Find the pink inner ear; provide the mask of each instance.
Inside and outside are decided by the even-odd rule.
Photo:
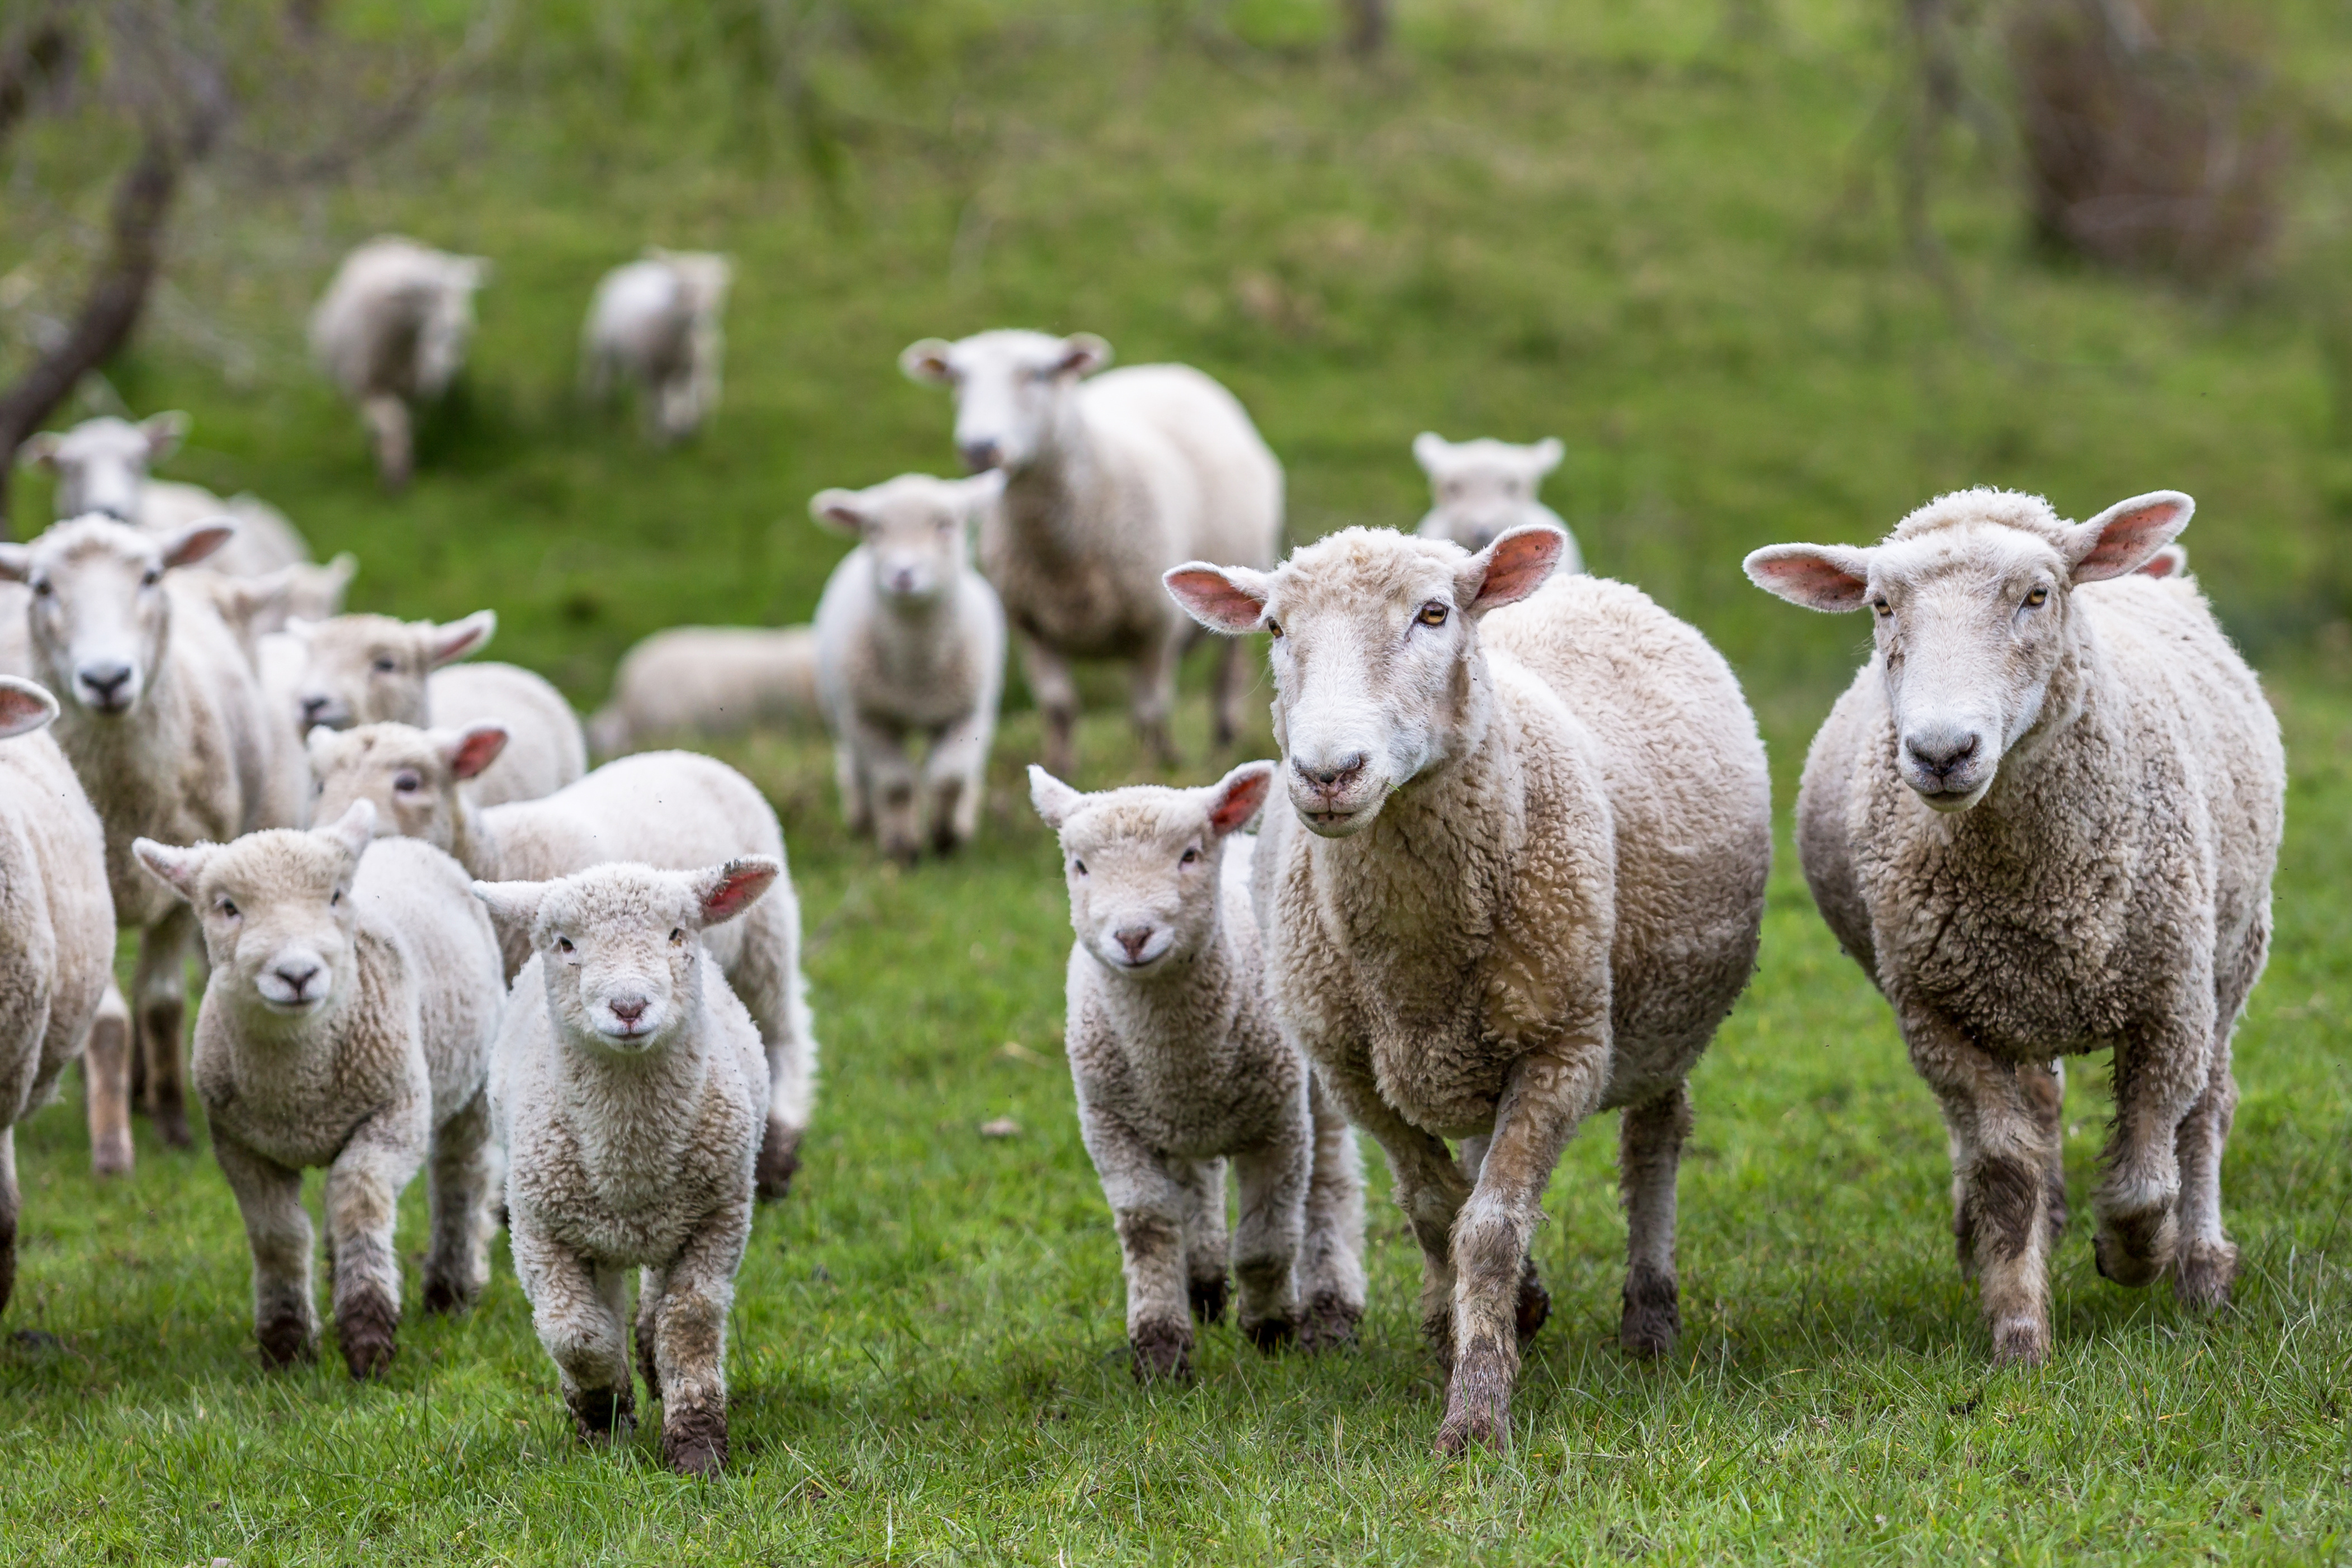
[[[713,924],[722,923],[739,914],[766,892],[779,875],[777,867],[766,864],[753,864],[735,868],[702,897],[702,909],[705,921]]]
[[[1518,601],[1539,588],[1551,574],[1565,545],[1561,534],[1546,527],[1507,535],[1490,547],[1491,554],[1487,570],[1470,609],[1481,612]]]
[[[0,739],[27,733],[47,722],[54,709],[36,693],[11,686],[0,685]]]
[[[1273,770],[1262,768],[1235,780],[1228,786],[1210,814],[1210,825],[1221,837],[1242,828],[1262,806],[1270,789]]]
[[[1163,580],[1172,597],[1195,618],[1214,628],[1232,633],[1255,630],[1265,613],[1265,601],[1234,583],[1225,573],[1209,567],[1181,567],[1168,571]]]
[[[1867,580],[1810,547],[1783,547],[1789,553],[1757,552],[1749,558],[1746,568],[1752,580],[1778,595],[1813,609],[1831,612],[1847,611],[1859,608],[1867,591]]]
[[[499,755],[509,739],[509,733],[501,727],[488,726],[467,730],[450,762],[451,771],[460,780],[472,779],[488,768]]]
[[[2097,581],[2125,575],[2146,564],[2151,553],[2162,548],[2178,530],[2182,504],[2168,497],[2110,517],[2101,525],[2095,543],[2075,564],[2072,576],[2075,582]]]

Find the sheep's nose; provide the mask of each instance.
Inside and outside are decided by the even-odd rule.
[[[900,569],[890,573],[888,582],[893,591],[903,593],[912,591],[916,584],[916,575],[911,570]]]
[[[79,680],[101,706],[113,706],[128,683],[133,672],[129,664],[119,662],[83,665],[78,673]]]
[[[319,963],[308,960],[290,960],[275,965],[274,972],[298,999],[307,995],[310,984],[320,972],[321,967]]]
[[[959,453],[968,470],[976,473],[997,467],[1002,460],[1002,446],[993,438],[965,441],[960,444]]]
[[[1909,731],[1905,737],[1905,747],[1914,762],[1923,770],[1941,778],[1975,756],[1980,747],[1980,737],[1976,731],[1951,727],[1934,727]]]
[[[302,697],[301,707],[305,728],[323,723],[329,711],[333,706],[331,698],[321,695]]]
[[[1154,933],[1154,927],[1148,923],[1122,927],[1114,933],[1115,938],[1124,951],[1129,963],[1137,963],[1140,961],[1143,949]]]
[[[1310,763],[1295,758],[1292,766],[1300,778],[1317,790],[1327,793],[1337,792],[1354,781],[1368,761],[1368,754],[1360,750],[1344,758]]]
[[[629,996],[611,999],[606,1005],[616,1019],[625,1025],[634,1025],[643,1017],[648,1007],[647,999],[641,996]]]

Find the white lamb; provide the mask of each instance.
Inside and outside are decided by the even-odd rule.
[[[1276,1013],[1349,1118],[1382,1143],[1423,1259],[1423,1325],[1451,1369],[1440,1452],[1508,1439],[1508,1402],[1523,1343],[1549,1312],[1528,1249],[1564,1142],[1595,1112],[1622,1107],[1621,1183],[1630,1229],[1620,1343],[1634,1354],[1663,1354],[1680,1330],[1674,1240],[1675,1168],[1691,1114],[1686,1078],[1754,968],[1770,852],[1769,775],[1754,720],[1730,669],[1701,636],[1630,586],[1581,575],[1552,577],[1566,541],[1555,528],[1513,529],[1474,556],[1449,542],[1350,528],[1297,551],[1275,573],[1193,564],[1169,573],[1170,590],[1211,626],[1270,632],[1289,810],[1269,810],[1255,857],[1254,893]]]
[[[422,838],[448,852],[482,881],[544,881],[617,861],[682,871],[750,854],[786,862],[782,835],[772,807],[742,774],[711,758],[682,751],[647,753],[609,763],[546,799],[479,809],[461,786],[494,759],[504,738],[500,727],[482,723],[458,732],[379,723],[347,732],[313,730],[310,743],[323,814],[362,797],[376,803],[381,830]],[[747,918],[712,934],[710,949],[758,1024],[767,1054],[772,1094],[757,1175],[761,1198],[778,1199],[788,1191],[814,1103],[817,1055],[799,961],[800,910],[788,876]],[[520,970],[530,952],[522,932],[505,933],[504,950],[509,977]]]
[[[612,697],[587,723],[588,737],[596,754],[610,758],[662,739],[714,740],[761,729],[789,728],[819,721],[816,632],[811,625],[778,627],[679,626],[651,634],[632,647],[616,670]]]
[[[174,534],[201,521],[226,515],[239,524],[236,537],[209,559],[210,570],[236,577],[255,577],[311,561],[308,544],[282,512],[247,493],[225,499],[200,486],[151,478],[149,469],[177,451],[191,426],[189,415],[173,410],[135,423],[111,415],[89,419],[64,432],[36,434],[18,449],[17,462],[55,475],[54,516],[60,520],[97,511],[161,537]]]
[[[1364,1309],[1362,1175],[1352,1133],[1295,1046],[1282,1037],[1264,985],[1259,937],[1249,901],[1250,838],[1235,834],[1264,804],[1276,765],[1255,761],[1206,789],[1131,788],[1084,795],[1033,766],[1033,802],[1059,835],[1076,938],[1067,967],[1067,1048],[1085,1143],[1113,1212],[1127,1279],[1127,1327],[1138,1378],[1190,1376],[1192,1337],[1186,1307],[1207,1323],[1222,1317],[1227,1291],[1225,1167],[1229,1160],[1238,1182],[1240,1223],[1230,1246],[1239,1328],[1263,1351],[1293,1339],[1312,1351],[1350,1338]]]
[[[1585,570],[1575,538],[1559,517],[1537,497],[1540,483],[1562,460],[1565,447],[1554,437],[1526,446],[1484,438],[1456,444],[1426,431],[1414,439],[1412,453],[1433,485],[1433,507],[1417,528],[1420,537],[1446,538],[1475,553],[1512,528],[1539,524],[1558,528],[1567,540],[1558,570],[1569,574]]]
[[[359,246],[347,256],[312,314],[310,325],[310,348],[320,368],[362,411],[383,483],[393,489],[406,485],[414,466],[413,405],[439,400],[462,368],[473,326],[473,294],[488,281],[491,264],[485,258],[453,255],[397,236],[383,236]]]
[[[733,273],[726,255],[648,248],[643,259],[614,268],[600,281],[583,329],[582,378],[589,395],[600,401],[609,396],[617,377],[635,382],[646,426],[664,443],[688,435],[716,410],[719,399],[724,338],[721,319]]]
[[[2050,1351],[2049,1249],[2065,1223],[2062,1058],[2112,1048],[2116,1113],[2095,1201],[2096,1266],[2112,1281],[2136,1287],[2168,1272],[2182,1304],[2205,1309],[2226,1302],[2239,1259],[2221,1225],[2219,1172],[2235,1103],[2231,1036],[2265,959],[2286,781],[2278,727],[2257,681],[2217,624],[2192,578],[2147,575],[2194,510],[2188,496],[2155,491],[2071,525],[2035,496],[1980,488],[1945,496],[1910,514],[1875,548],[1782,544],[1752,553],[1745,568],[1759,587],[1815,611],[1872,610],[1876,649],[1815,737],[1798,798],[1798,847],[1824,920],[1891,1003],[1915,1067],[1937,1095],[1949,1132],[1956,1232],[1961,1266],[1978,1273],[1996,1359],[2038,1364]]]
[[[649,1396],[663,1402],[663,1458],[680,1473],[703,1476],[724,1469],[729,1451],[724,1349],[735,1280],[753,1221],[754,1169],[770,1090],[758,1028],[705,953],[703,936],[756,904],[783,870],[773,859],[748,856],[692,873],[612,863],[551,882],[477,882],[473,888],[506,928],[522,934],[533,956],[513,982],[492,1082],[493,1113],[509,1155],[508,1207],[515,1267],[582,1437],[625,1437],[635,1421],[625,1301],[628,1270],[640,1270],[634,1341]]]
[[[1045,766],[1065,777],[1074,770],[1078,695],[1069,663],[1076,658],[1119,658],[1132,666],[1132,716],[1142,737],[1164,759],[1174,758],[1169,726],[1179,661],[1198,631],[1160,591],[1160,573],[1195,556],[1269,568],[1279,549],[1284,509],[1284,472],[1236,399],[1214,380],[1185,365],[1143,365],[1088,377],[1110,363],[1111,348],[1099,338],[998,329],[951,343],[932,338],[909,346],[899,361],[908,376],[954,388],[956,447],[968,468],[1003,470],[1004,492],[980,528],[979,560],[1020,638],[1028,685],[1045,719]],[[1215,741],[1222,747],[1236,734],[1243,671],[1241,649],[1221,648],[1211,694]]]
[[[835,746],[837,779],[852,831],[875,834],[884,852],[911,862],[919,852],[928,815],[931,847],[944,854],[970,841],[976,828],[1003,685],[1005,636],[1003,615],[995,593],[970,566],[969,528],[995,500],[1003,480],[993,472],[959,482],[908,474],[861,491],[824,489],[810,502],[814,517],[862,540],[830,575],[816,611],[819,695]],[[910,740],[926,749],[919,762],[907,754]]]

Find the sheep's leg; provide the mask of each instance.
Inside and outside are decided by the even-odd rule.
[[[1456,1215],[1472,1194],[1471,1182],[1444,1141],[1404,1121],[1382,1099],[1371,1080],[1336,1071],[1323,1075],[1324,1086],[1349,1120],[1378,1141],[1391,1166],[1393,1198],[1404,1214],[1423,1253],[1423,1275],[1420,1301],[1422,1332],[1444,1366],[1451,1370],[1455,1362],[1454,1312],[1455,1277],[1451,1237]]]
[[[1521,1270],[1516,1311],[1515,1326],[1519,1345],[1523,1348],[1548,1322],[1551,1308],[1550,1299],[1541,1281],[1539,1270],[1531,1247]],[[1465,1179],[1475,1187],[1480,1175],[1492,1138],[1484,1134],[1463,1139],[1458,1145],[1458,1160]]]
[[[2063,1111],[2064,1071],[2063,1060],[2053,1060],[2046,1064],[2021,1064],[2019,1070],[2021,1087],[2038,1124],[2048,1161],[2044,1174],[2045,1195],[2044,1214],[2050,1242],[2053,1251],[2071,1218],[2065,1190]]]
[[[314,1357],[319,1325],[312,1297],[311,1270],[313,1232],[310,1219],[300,1200],[301,1171],[284,1166],[250,1149],[215,1126],[213,1136],[214,1154],[239,1207],[252,1260],[255,1333],[264,1364],[275,1367]]]
[[[1314,1150],[1301,1125],[1269,1146],[1234,1157],[1239,1204],[1232,1253],[1237,1290],[1236,1322],[1243,1333],[1262,1351],[1271,1352],[1295,1338],[1299,1319],[1297,1272]]]
[[[737,1274],[751,1228],[751,1206],[742,1203],[714,1217],[692,1237],[666,1273],[653,1326],[663,1413],[662,1442],[665,1459],[682,1475],[709,1475],[725,1468],[729,1450],[727,1396],[724,1369],[725,1332]]]
[[[845,734],[837,737],[835,747],[835,775],[845,825],[853,836],[864,836],[872,831],[873,816],[869,788],[860,767],[855,746]]]
[[[1187,1298],[1192,1316],[1205,1325],[1221,1322],[1230,1294],[1225,1192],[1225,1161],[1219,1158],[1191,1162],[1172,1162],[1177,1180],[1183,1188],[1186,1207],[1183,1222]]]
[[[93,1174],[101,1176],[129,1173],[134,1165],[134,1151],[130,1125],[130,1079],[134,1037],[131,1008],[111,978],[83,1044],[83,1071]]]
[[[187,904],[175,902],[164,918],[143,932],[134,978],[140,1051],[145,1068],[145,1102],[159,1135],[171,1146],[184,1148],[193,1145],[185,1103],[185,1079],[183,1068],[183,1037],[185,1009],[185,958],[190,937],[195,929],[193,911]]]
[[[13,1126],[0,1124],[0,1312],[4,1312],[12,1296],[16,1269],[16,1243],[21,1200],[13,1145]]]
[[[934,850],[942,854],[950,853],[973,837],[983,796],[992,714],[980,714],[956,722],[936,739],[925,762],[924,776],[931,810],[930,840]]]
[[[1311,1071],[1308,1088],[1313,1142],[1310,1176],[1306,1197],[1297,1279],[1303,1310],[1298,1341],[1309,1352],[1351,1341],[1364,1311],[1367,1287],[1363,1260],[1365,1222],[1361,1164],[1353,1130]]]
[[[903,737],[894,731],[858,718],[852,732],[852,743],[858,752],[858,765],[870,792],[877,845],[886,854],[910,865],[919,856],[921,841],[921,794],[917,768],[908,755]]]
[[[1180,760],[1172,737],[1171,724],[1181,658],[1193,630],[1189,623],[1146,649],[1132,667],[1131,716],[1139,739],[1163,767],[1174,767]]]
[[[1621,1318],[1621,1346],[1631,1354],[1654,1357],[1671,1350],[1681,1331],[1675,1260],[1676,1182],[1680,1152],[1693,1123],[1687,1083],[1680,1083],[1646,1103],[1626,1107],[1622,1116],[1620,1162],[1621,1196],[1628,1218],[1628,1267]]]
[[[1072,779],[1076,769],[1076,732],[1079,712],[1078,691],[1067,661],[1057,652],[1048,649],[1024,632],[1020,640],[1025,679],[1043,720],[1045,765],[1048,771],[1064,779]]]
[[[526,1219],[512,1229],[511,1247],[517,1275],[532,1306],[535,1331],[558,1370],[562,1393],[580,1437],[589,1442],[626,1436],[634,1426],[635,1398],[621,1315],[627,1278],[625,1270],[602,1266],[541,1234]]]
[[[422,1165],[429,1140],[428,1113],[422,1103],[413,1100],[397,1103],[362,1121],[327,1170],[325,1199],[333,1258],[332,1296],[337,1334],[352,1377],[366,1380],[382,1373],[394,1357],[401,1297],[400,1265],[394,1239],[399,1197]]]
[[[786,900],[764,899],[740,918],[745,929],[739,958],[727,977],[751,1016],[763,1041],[769,1073],[769,1099],[766,1123],[754,1171],[758,1201],[772,1202],[786,1197],[799,1166],[798,1149],[813,1113],[818,1051],[799,967],[797,928]]]
[[[389,394],[373,394],[363,399],[361,405],[362,421],[368,430],[382,484],[386,489],[396,491],[405,487],[413,474],[414,448],[411,413],[402,398]]]
[[[648,1266],[640,1271],[635,1329],[635,1345],[638,1375],[646,1385],[648,1399],[658,1402],[662,1397],[661,1375],[656,1333],[659,1303],[667,1288],[667,1271]]]
[[[434,1137],[427,1166],[431,1240],[424,1270],[423,1305],[427,1312],[457,1312],[473,1304],[487,1283],[493,1215],[494,1153],[487,1092],[478,1092],[473,1101],[443,1124]]]
[[[1096,1106],[1081,1111],[1081,1134],[1113,1214],[1121,1251],[1126,1296],[1126,1327],[1132,1352],[1132,1371],[1140,1383],[1158,1377],[1186,1379],[1192,1375],[1192,1331],[1189,1321],[1185,1249],[1186,1221],[1196,1205],[1187,1173],[1168,1161],[1125,1124]]]
[[[2230,1042],[2226,1037],[2219,1040],[2205,1090],[2180,1124],[2175,1138],[2181,1181],[2178,1207],[2179,1239],[2172,1261],[2174,1293],[2182,1305],[2197,1310],[2211,1310],[2227,1303],[2238,1265],[2238,1250],[2223,1230],[2221,1218],[2220,1165],[2233,1119],[2238,1094],[2231,1066]]]
[[[1241,698],[1248,653],[1241,637],[1216,638],[1218,646],[1212,675],[1211,698],[1213,745],[1220,753],[1233,747],[1239,731]]]
[[[2208,1090],[2215,1055],[2211,993],[2207,987],[2204,1016],[2174,1021],[2118,1042],[2114,1057],[2116,1117],[2102,1179],[2095,1193],[2095,1257],[2100,1272],[2114,1282],[2133,1287],[2147,1284],[2171,1266],[2177,1244],[2181,1179],[2177,1144],[2181,1124]]]

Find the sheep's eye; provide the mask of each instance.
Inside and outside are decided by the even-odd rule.
[[[1450,608],[1442,602],[1433,601],[1422,607],[1416,618],[1419,623],[1433,627],[1442,626],[1446,622]]]
[[[238,917],[239,914],[238,908],[231,899],[221,898],[216,904],[217,913],[226,918],[234,919]]]
[[[45,577],[34,580],[32,590],[36,597],[47,598],[53,595],[53,587],[49,580]]]
[[[1202,859],[1201,852],[1195,847],[1187,847],[1182,852],[1180,858],[1180,864],[1192,865]]]
[[[342,903],[343,895],[342,890],[337,888],[331,895],[331,906],[339,906]]]
[[[142,587],[152,587],[161,581],[162,573],[158,569],[149,568],[142,573]]]
[[[394,776],[393,786],[395,791],[402,793],[414,793],[421,789],[423,780],[420,774],[414,769],[403,769]]]
[[[1893,613],[1891,605],[1887,600],[1882,598],[1873,601],[1873,609],[1881,619],[1891,619]]]
[[[1082,860],[1074,858],[1071,862],[1071,869],[1074,874],[1080,876],[1087,875],[1087,868]]]
[[[682,928],[674,928],[669,935],[669,941],[674,946],[682,946],[685,940],[685,935]]]
[[[390,655],[379,655],[373,659],[372,667],[375,673],[388,674],[394,673],[397,669],[397,662]]]
[[[561,953],[569,955],[574,951],[573,944],[566,937],[559,936],[556,940],[556,948]]]
[[[2045,603],[2049,597],[2049,590],[2043,586],[2037,586],[2027,593],[2023,601],[2024,605],[2030,608],[2038,607]]]
[[[1273,638],[1279,639],[1284,636],[1283,629],[1277,622],[1271,620],[1267,620],[1265,628]]]

